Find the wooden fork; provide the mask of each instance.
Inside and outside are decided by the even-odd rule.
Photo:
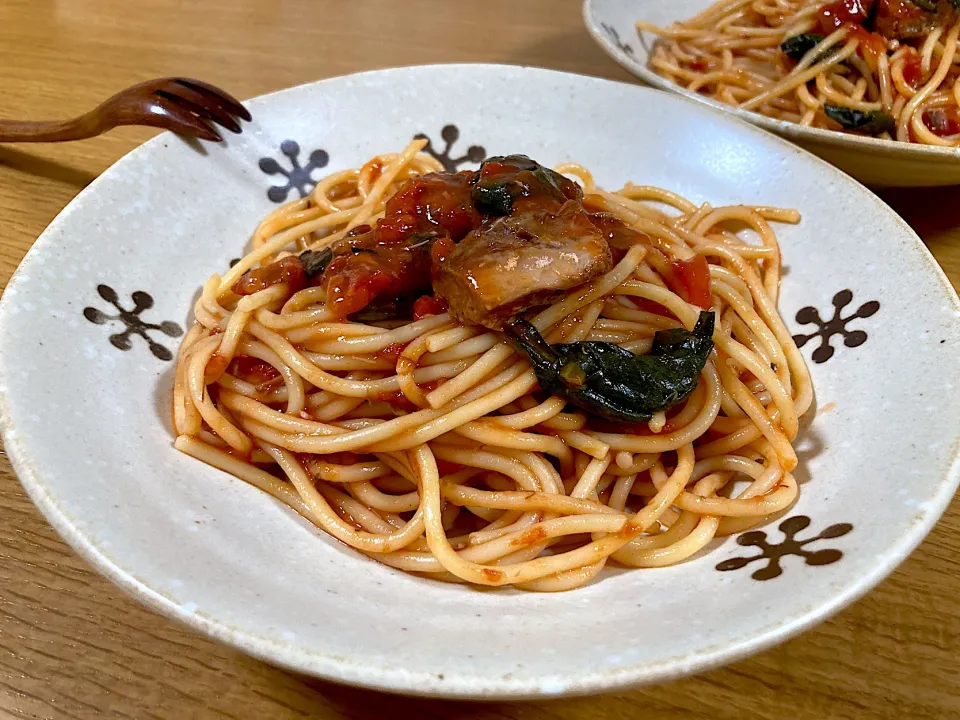
[[[32,121],[0,120],[0,142],[54,142],[78,140],[96,136],[122,125],[143,125],[164,128],[180,134],[218,141],[223,139],[213,123],[218,124],[235,133],[241,133],[241,127],[237,119],[251,120],[250,112],[229,94],[207,83],[187,78],[162,78],[145,82],[126,89],[110,98],[91,111],[74,119],[59,121]]]

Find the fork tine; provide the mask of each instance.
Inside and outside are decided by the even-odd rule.
[[[229,110],[232,114],[237,116],[244,120],[249,121],[252,119],[250,112],[235,98],[228,93],[217,87],[201,81],[189,78],[175,78],[174,82],[182,86],[190,89],[200,94],[206,93],[216,99],[220,105]]]
[[[150,114],[148,124],[211,141],[222,141],[222,136],[210,123],[194,114],[184,107],[178,101],[156,94],[154,101],[156,106],[163,110],[165,114]]]
[[[156,94],[178,104],[187,110],[205,120],[217,122],[225,127],[233,133],[241,133],[241,127],[229,112],[217,106],[212,106],[208,98],[184,87],[179,87],[176,93],[160,89],[155,91]]]

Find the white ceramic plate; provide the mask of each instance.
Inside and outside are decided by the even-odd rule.
[[[648,52],[657,38],[648,34],[639,35],[634,24],[641,19],[662,26],[689,18],[713,4],[717,0],[583,0],[583,16],[586,27],[600,47],[623,67],[651,85],[695,99],[790,139],[827,160],[864,183],[876,186],[939,186],[960,184],[960,148],[943,148],[896,142],[806,127],[741,110],[687,90],[647,68]]]
[[[530,68],[470,65],[415,67],[337,78],[251,100],[254,124],[224,145],[204,144],[202,153],[170,134],[161,135],[125,157],[79,195],[37,240],[0,302],[0,407],[6,450],[31,497],[61,534],[102,572],[156,610],[259,657],[308,674],[386,690],[464,697],[522,697],[593,692],[672,678],[744,656],[798,632],[857,598],[893,569],[929,531],[957,486],[960,404],[942,401],[960,387],[958,299],[926,249],[906,225],[874,196],[827,164],[771,135],[682,98],[630,85]],[[401,147],[420,132],[452,168],[494,153],[524,152],[548,164],[579,160],[612,189],[631,179],[672,188],[699,202],[767,204],[800,208],[803,224],[781,229],[787,271],[780,308],[796,333],[816,332],[818,318],[841,315],[802,348],[823,362],[810,361],[821,413],[799,442],[801,497],[784,521],[756,534],[715,542],[710,551],[673,568],[610,572],[583,589],[553,595],[473,589],[415,578],[368,560],[316,530],[258,490],[173,450],[169,408],[172,365],[170,360],[200,284],[241,253],[260,217],[325,173],[358,165],[374,154]],[[738,558],[755,558],[743,568],[721,572]],[[300,164],[291,177],[264,173]]]

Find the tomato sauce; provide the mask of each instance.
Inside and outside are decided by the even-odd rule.
[[[450,475],[464,468],[463,466],[454,462],[441,459],[437,459],[436,462],[439,475],[442,477]]]
[[[404,241],[409,231],[404,233],[402,228],[411,227],[415,231],[442,230],[457,242],[473,229],[480,225],[482,218],[472,203],[470,181],[473,173],[464,172],[456,174],[444,173],[433,173],[412,179],[387,201],[385,208],[385,216],[377,225],[378,240],[385,244]]]
[[[421,409],[409,400],[403,392],[399,390],[398,391],[381,393],[374,398],[375,401],[384,402],[392,406],[394,410],[400,411],[406,413],[416,412]],[[425,383],[419,386],[421,391],[426,394],[440,386],[444,380],[437,380]]]
[[[232,290],[238,295],[250,295],[278,284],[285,283],[293,294],[306,286],[306,274],[299,258],[295,256],[288,256],[268,265],[248,271],[233,285]]]
[[[697,254],[691,261],[675,260],[670,261],[669,269],[664,278],[668,288],[689,303],[706,310],[711,309],[709,266],[705,257]]]
[[[402,244],[394,247],[385,246],[361,252],[350,251],[334,258],[323,275],[328,305],[338,317],[345,317],[366,307],[375,299],[381,297],[399,297],[422,289],[425,276],[429,284],[429,252],[422,250],[411,250]]]
[[[919,88],[923,82],[924,76],[922,65],[922,57],[915,51],[911,51],[904,64],[903,71],[903,77],[905,82],[915,89]]]
[[[280,377],[280,372],[270,364],[257,358],[245,355],[236,355],[229,366],[229,374],[254,385],[260,385]]]
[[[374,160],[363,167],[369,171],[369,182],[371,185],[378,180],[382,173],[383,166],[381,160]]]
[[[413,317],[415,321],[420,320],[427,316],[438,315],[447,311],[447,303],[440,298],[432,296],[422,296],[415,301],[413,308]]]
[[[204,370],[204,381],[207,385],[217,382],[228,368],[229,363],[226,357],[220,354],[219,351],[215,351],[210,357]]]
[[[345,317],[366,307],[377,298],[395,298],[431,290],[431,246],[442,240],[457,242],[481,224],[482,219],[471,200],[471,173],[433,173],[411,179],[386,202],[384,217],[373,228],[362,234],[355,228],[348,247],[343,247],[324,272],[322,280],[328,294],[328,303],[338,316]]]
[[[955,135],[960,133],[960,114],[955,106],[947,108],[933,108],[926,111],[923,116],[924,124],[935,134],[940,137]]]
[[[828,35],[848,23],[860,26],[866,19],[873,4],[873,0],[840,0],[829,4],[820,9],[818,16],[819,25],[823,33]]]
[[[373,399],[377,402],[384,402],[390,405],[393,409],[408,413],[414,412],[420,409],[409,400],[402,391],[398,391],[381,393]]]
[[[673,314],[665,307],[647,298],[632,296],[627,296],[629,301],[639,310],[650,313],[666,317],[673,317]]]
[[[855,25],[850,28],[848,39],[855,39],[859,41],[858,52],[865,61],[870,69],[875,73],[878,69],[880,57],[886,53],[887,47],[887,42],[884,37],[874,32],[870,32],[858,25]]]
[[[394,363],[398,360],[408,343],[393,343],[374,354],[376,358]]]

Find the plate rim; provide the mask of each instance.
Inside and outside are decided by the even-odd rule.
[[[785,641],[837,613],[881,582],[920,544],[940,518],[960,484],[960,446],[954,446],[952,460],[918,520],[893,545],[889,546],[871,569],[815,607],[750,637],[668,659],[611,669],[597,669],[573,682],[563,675],[561,692],[553,691],[554,678],[543,675],[507,680],[451,670],[442,681],[426,671],[409,671],[397,666],[380,666],[320,653],[236,628],[194,610],[188,610],[138,577],[134,569],[125,570],[98,547],[59,504],[20,442],[6,402],[11,389],[0,385],[0,432],[12,467],[36,507],[64,540],[98,572],[146,606],[199,632],[273,665],[329,680],[374,690],[451,699],[503,700],[585,695],[664,682],[728,664]],[[917,250],[925,266],[938,279],[954,309],[960,309],[960,299],[942,268],[913,229],[886,203],[854,179],[808,151],[728,113],[697,103],[702,111],[715,113],[718,121],[738,124],[747,132],[773,142],[787,154],[797,153],[875,204],[900,227],[904,244]],[[629,92],[658,94],[662,91],[624,82],[533,66],[490,63],[442,63],[396,67],[344,74],[270,92],[245,101],[261,102],[278,94],[350,78],[463,68],[496,72],[529,72],[584,82],[630,88]],[[101,180],[123,164],[172,137],[165,131],[124,154],[71,200],[51,221],[21,260],[0,298],[0,334],[13,301],[5,290],[21,285],[21,274],[44,254],[54,231],[66,222],[88,193],[94,193]],[[670,102],[694,102],[677,94],[662,94]],[[0,378],[4,373],[8,354],[0,352]]]
[[[581,11],[583,23],[594,42],[616,63],[634,76],[659,89],[688,99],[721,111],[728,115],[778,135],[788,137],[799,142],[805,141],[863,153],[880,150],[916,161],[935,160],[948,163],[954,161],[960,166],[960,147],[953,148],[896,141],[809,127],[786,121],[767,117],[755,112],[743,110],[691,91],[649,70],[645,65],[621,52],[599,27],[594,15],[594,7],[606,0],[583,0]]]

